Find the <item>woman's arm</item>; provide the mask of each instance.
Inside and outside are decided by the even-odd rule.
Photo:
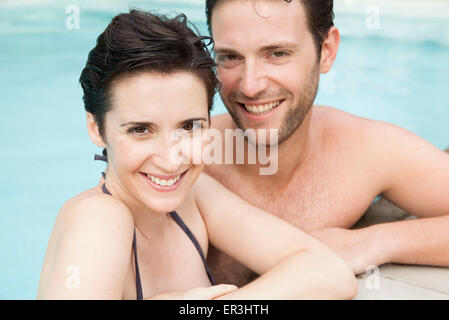
[[[134,224],[131,215],[126,207],[111,197],[107,198],[103,196],[92,196],[71,204],[64,206],[59,215],[55,228],[59,228],[57,232],[53,232],[52,237],[60,234],[57,247],[51,255],[47,254],[46,259],[53,260],[44,262],[50,269],[46,271],[45,279],[41,279],[38,294],[38,299],[121,299],[126,275],[129,269]]]
[[[228,190],[211,177],[202,174],[198,179],[194,187],[195,197],[199,209],[205,221],[209,236],[209,241],[217,248],[239,261],[252,270],[262,276],[240,289],[224,295],[219,299],[349,299],[355,297],[357,286],[354,274],[339,256],[323,244],[299,229],[276,217],[251,205]]]
[[[217,299],[221,296],[230,292],[239,289],[234,285],[224,284],[221,284],[208,287],[199,287],[192,289],[184,291],[171,292],[150,296],[149,298],[145,298],[145,300],[213,300]]]

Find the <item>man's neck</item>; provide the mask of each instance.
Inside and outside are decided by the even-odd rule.
[[[258,158],[255,165],[247,163],[237,166],[237,170],[244,176],[246,181],[250,181],[254,183],[254,188],[262,187],[266,190],[267,183],[273,188],[281,192],[288,186],[289,182],[296,172],[302,168],[307,163],[311,153],[311,122],[313,107],[312,107],[302,123],[292,134],[292,135],[278,145],[277,158],[277,171],[272,175],[260,175],[260,169],[267,166],[261,165]],[[248,147],[245,140],[245,159],[247,159]]]

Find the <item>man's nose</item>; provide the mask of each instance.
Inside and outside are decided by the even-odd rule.
[[[256,98],[259,94],[267,89],[268,85],[268,81],[264,71],[263,65],[258,63],[254,60],[247,60],[245,63],[242,76],[240,86],[240,92],[249,98]]]

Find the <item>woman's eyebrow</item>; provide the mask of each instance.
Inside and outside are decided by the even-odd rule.
[[[131,121],[133,122],[128,122],[121,125],[119,126],[123,127],[131,125],[134,126],[136,126],[151,127],[156,125],[152,122],[148,122],[144,121],[145,122],[141,122]],[[183,120],[179,122],[181,124],[186,122],[195,121],[208,121],[208,119],[203,117],[194,117],[196,118],[191,118]]]
[[[120,126],[122,127],[131,125],[138,126],[142,126],[149,127],[154,126],[154,123],[150,122],[145,122],[145,121],[143,122],[128,122],[121,125]]]
[[[201,121],[206,121],[207,123],[208,119],[207,118],[199,117],[197,118],[191,118],[181,121],[180,124],[188,122]]]

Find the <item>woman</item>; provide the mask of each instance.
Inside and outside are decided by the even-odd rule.
[[[214,63],[203,41],[188,26],[184,15],[171,18],[133,10],[129,13],[117,15],[98,39],[96,47],[91,51],[80,79],[83,90],[89,136],[96,145],[105,149],[103,160],[107,160],[108,165],[100,185],[71,198],[60,210],[49,243],[39,284],[38,299],[248,299],[350,298],[354,296],[356,288],[354,275],[341,259],[326,247],[296,228],[240,199],[211,178],[201,173],[202,165],[191,161],[181,161],[173,155],[173,131],[185,142],[195,139],[195,135],[209,128],[209,115],[217,85],[213,69]],[[209,242],[262,276],[240,289],[231,285],[216,285],[205,261]]]

